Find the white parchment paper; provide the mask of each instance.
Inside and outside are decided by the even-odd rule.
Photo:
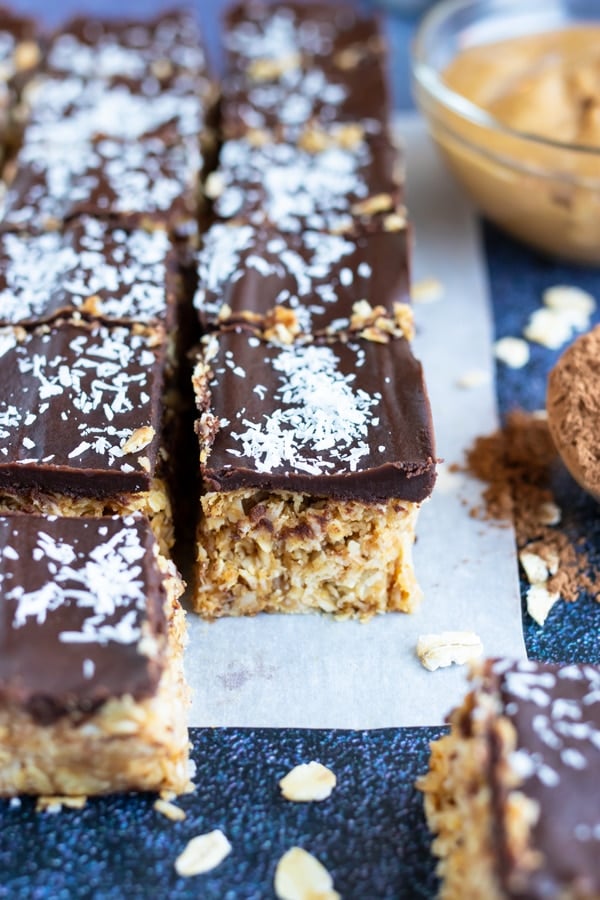
[[[436,278],[445,291],[440,301],[416,306],[418,332],[414,350],[423,362],[432,404],[439,456],[445,459],[434,494],[421,510],[415,556],[417,576],[426,597],[416,615],[390,614],[367,623],[337,622],[318,616],[259,616],[253,619],[226,619],[209,624],[189,614],[190,637],[185,670],[194,694],[190,725],[198,726],[350,728],[361,729],[439,724],[465,692],[465,672],[460,666],[428,673],[414,655],[419,634],[449,630],[472,630],[480,635],[487,655],[524,656],[515,546],[512,530],[472,519],[468,510],[478,502],[482,485],[464,475],[448,473],[448,464],[463,461],[463,453],[477,435],[488,434],[498,426],[493,378],[491,317],[485,269],[476,219],[470,206],[441,166],[420,119],[415,114],[399,118],[398,125],[406,149],[408,205],[416,236],[414,279]],[[482,377],[477,387],[465,388],[458,385],[464,374],[474,372]]]

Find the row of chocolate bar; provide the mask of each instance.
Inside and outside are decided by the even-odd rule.
[[[172,428],[177,412],[165,400],[177,383],[178,359],[184,350],[186,284],[181,272],[182,244],[197,231],[198,187],[215,99],[195,21],[187,12],[172,12],[151,21],[113,23],[94,19],[80,19],[36,43],[34,24],[5,19],[7,39],[14,36],[13,56],[33,61],[27,78],[23,73],[7,82],[5,192],[0,238],[0,503],[2,612],[0,638],[0,794],[29,793],[88,794],[120,789],[185,789],[188,785],[187,691],[181,670],[185,623],[178,601],[184,585],[168,556],[174,541],[168,474],[172,452],[164,427]],[[18,48],[21,32],[28,37],[29,54]]]
[[[390,137],[385,51],[376,20],[343,5],[289,3],[273,6],[248,0],[229,12],[225,25],[226,67],[221,105],[222,144],[218,166],[205,182],[213,217],[198,256],[198,289],[194,301],[205,335],[194,375],[203,480],[194,605],[205,616],[317,611],[366,619],[378,612],[414,609],[420,596],[411,561],[418,505],[431,493],[436,472],[430,411],[421,368],[411,352],[412,312],[409,303],[409,242],[397,151]]]

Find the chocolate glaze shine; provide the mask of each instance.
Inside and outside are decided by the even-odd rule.
[[[0,702],[24,708],[42,725],[70,712],[89,712],[108,699],[129,694],[138,700],[153,695],[163,667],[167,626],[164,608],[164,589],[154,555],[154,539],[147,521],[141,517],[80,519],[13,515],[0,517]],[[139,641],[145,634],[154,639],[154,650],[149,656],[139,651]]]
[[[202,442],[211,449],[202,471],[206,490],[233,490],[241,488],[303,492],[314,495],[375,502],[394,498],[418,502],[430,495],[435,479],[435,457],[430,410],[420,364],[414,359],[408,342],[399,338],[384,344],[356,340],[326,344],[279,346],[262,342],[238,328],[209,338],[205,344],[205,356],[212,374],[204,381],[198,368],[195,381],[198,407],[203,413],[197,427]]]

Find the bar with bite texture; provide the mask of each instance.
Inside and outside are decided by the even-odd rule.
[[[199,417],[200,460],[203,479],[202,512],[198,535],[195,609],[206,617],[256,613],[260,611],[301,612],[312,610],[366,619],[378,612],[415,609],[420,596],[411,561],[415,521],[420,502],[430,494],[436,474],[430,412],[420,364],[415,360],[406,339],[397,337],[385,343],[361,339],[279,345],[260,340],[252,331],[230,328],[207,337],[194,376]]]
[[[512,898],[581,900],[600,896],[600,808],[598,802],[598,778],[600,771],[600,667],[589,665],[559,666],[529,661],[488,660],[473,671],[473,689],[450,717],[451,733],[432,744],[429,773],[418,783],[425,796],[425,809],[430,827],[434,834],[433,851],[439,858],[438,871],[442,878],[441,898],[484,897],[488,900]]]
[[[55,795],[89,795],[124,790],[186,790],[189,785],[186,715],[189,700],[182,669],[184,619],[178,600],[183,586],[172,565],[161,559],[147,521],[140,516],[75,519],[17,515],[0,515],[0,797],[25,793]]]

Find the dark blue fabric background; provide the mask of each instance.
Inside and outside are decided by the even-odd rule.
[[[64,811],[57,816],[35,813],[33,802],[25,799],[19,809],[0,800],[0,898],[154,898],[202,898],[224,900],[273,898],[272,881],[277,859],[294,843],[314,852],[333,873],[336,888],[346,900],[384,900],[434,897],[436,884],[420,799],[413,780],[427,768],[428,742],[443,732],[440,728],[356,732],[284,730],[192,729],[193,755],[198,767],[197,792],[178,801],[188,814],[187,820],[174,824],[152,810],[153,796],[113,797],[90,801],[82,812]],[[561,282],[583,286],[600,299],[600,271],[578,269],[543,260],[486,225],[485,236],[497,336],[520,333],[530,313],[540,305],[542,289]],[[600,604],[584,597],[575,604],[557,604],[543,630],[524,615],[524,631],[530,657],[550,660],[599,662]],[[530,410],[543,406],[547,373],[558,353],[534,345],[531,363],[525,370],[498,369],[498,395],[502,415],[517,406]],[[600,536],[597,505],[581,492],[564,471],[557,467],[555,488],[569,534],[584,537],[594,571],[600,571]],[[316,758],[333,768],[339,783],[330,800],[317,804],[292,804],[281,799],[276,781],[296,763]],[[190,837],[220,827],[233,843],[233,853],[212,873],[186,880],[176,877],[172,863]],[[409,105],[408,44],[414,23],[389,15],[385,20],[392,50],[394,96],[398,107]],[[219,2],[199,0],[199,14],[216,61]],[[144,14],[158,5],[142,0],[122,4],[114,0],[85,4],[85,9]],[[33,0],[17,5],[56,21],[60,13],[82,9],[71,1],[51,5]]]

